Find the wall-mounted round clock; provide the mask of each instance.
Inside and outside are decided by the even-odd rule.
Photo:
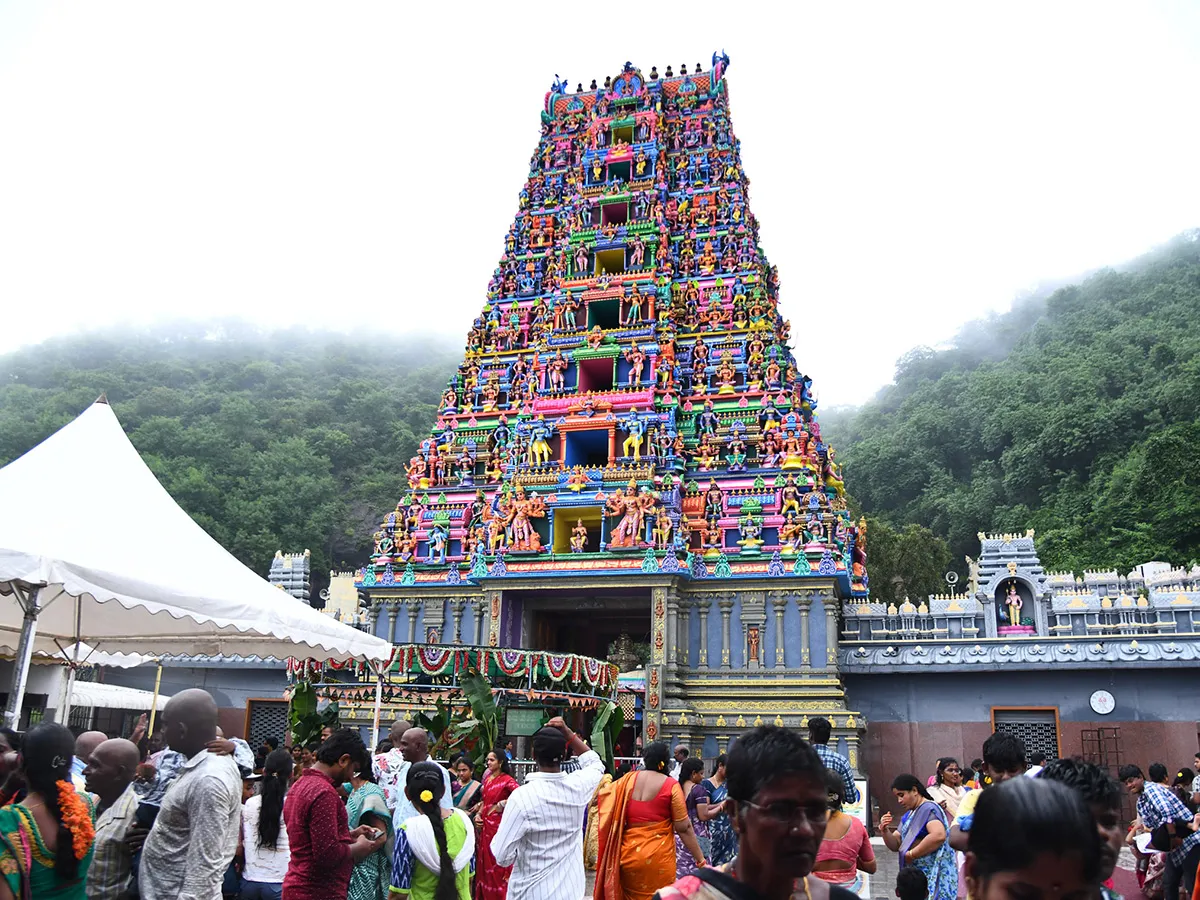
[[[1115,708],[1115,700],[1112,694],[1106,690],[1097,690],[1090,696],[1090,705],[1092,710],[1098,714],[1105,715],[1112,713]]]

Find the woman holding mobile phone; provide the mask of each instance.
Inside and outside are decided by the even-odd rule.
[[[387,897],[390,880],[390,843],[392,822],[387,810],[384,790],[373,781],[371,756],[365,751],[357,768],[351,772],[350,790],[347,802],[347,813],[350,830],[363,825],[375,829],[376,835],[387,834],[389,840],[381,847],[355,863],[351,876],[347,900],[383,900]]]

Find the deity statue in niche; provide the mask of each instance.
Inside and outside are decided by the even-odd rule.
[[[797,512],[790,509],[786,514],[784,521],[779,530],[779,536],[782,556],[794,556],[797,552],[800,543],[803,538],[803,528]]]
[[[630,366],[629,383],[632,387],[640,385],[644,366],[647,357],[644,351],[640,349],[635,341],[631,343],[631,347],[624,351],[623,356]]]
[[[622,455],[626,457],[630,456],[630,446],[633,451],[632,455],[635,462],[640,461],[641,455],[641,448],[645,438],[647,424],[644,418],[638,415],[637,407],[633,407],[628,415],[618,420],[619,425],[629,435],[622,444]]]
[[[762,531],[762,523],[761,518],[748,514],[739,520],[739,527],[740,537],[737,543],[741,547],[742,556],[758,555],[763,541],[761,537]]]
[[[760,647],[760,635],[758,626],[752,625],[748,627],[747,636],[747,658],[748,662],[757,663],[760,661],[759,655]]]
[[[1023,602],[1018,592],[1015,580],[1010,580],[1005,597],[1005,605],[1008,624],[1011,626],[1019,626],[1021,623],[1021,611],[1023,606]]]
[[[565,390],[565,374],[569,366],[568,362],[560,350],[556,352],[555,356],[548,364],[550,390],[558,392]]]
[[[710,480],[709,486],[704,496],[704,517],[709,520],[718,519],[724,515],[723,496],[723,492],[715,480]]]
[[[724,544],[724,531],[715,518],[707,522],[702,533],[702,543],[705,551],[704,558],[716,558],[723,552]]]
[[[716,380],[719,395],[735,394],[735,384],[737,371],[732,359],[732,352],[727,350],[723,352],[721,362],[716,371]]]
[[[657,550],[666,550],[670,548],[672,544],[672,527],[670,519],[665,510],[660,510],[657,515],[655,524],[653,529],[654,545]]]
[[[427,563],[445,564],[447,549],[449,542],[449,529],[445,524],[439,523],[430,530],[429,537]]]
[[[572,553],[583,553],[586,546],[588,536],[586,527],[583,524],[581,519],[577,519],[577,525],[573,527],[570,539],[570,547]]]

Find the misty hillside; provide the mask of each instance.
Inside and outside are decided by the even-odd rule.
[[[312,550],[315,581],[331,568],[365,561],[373,528],[408,488],[403,467],[434,420],[437,400],[460,355],[458,347],[429,338],[322,337],[299,331],[263,335],[251,329],[223,326],[215,338],[213,326],[184,324],[133,333],[110,333],[59,339],[0,357],[0,465],[7,463],[74,418],[104,391],[130,438],[168,491],[206,530],[252,569],[264,574],[276,550]],[[63,527],[73,527],[69,510],[64,510]]]
[[[1022,301],[1009,313],[969,325],[947,350],[914,349],[899,360],[895,381],[864,407],[823,418],[823,431],[838,450],[848,487],[867,513],[897,526],[916,522],[948,540],[958,569],[965,554],[978,555],[977,531],[1037,529],[1042,562],[1050,568],[1127,568],[1153,558],[1183,564],[1200,556],[1200,268],[1200,231],[1185,234],[1118,271],[1105,270],[1044,297]]]

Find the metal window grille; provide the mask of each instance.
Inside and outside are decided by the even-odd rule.
[[[288,703],[283,700],[247,700],[249,711],[249,723],[247,741],[252,748],[258,748],[264,739],[270,737],[279,741],[281,747],[289,742],[288,723]]]
[[[1116,780],[1119,768],[1123,761],[1120,729],[1116,727],[1109,728],[1081,729],[1082,759],[1105,769]],[[1135,814],[1133,798],[1126,792],[1122,790],[1122,821],[1131,822]]]
[[[1056,714],[1054,710],[993,710],[994,729],[1009,732],[1020,738],[1024,742],[1027,754],[1037,751],[1043,752],[1048,759],[1055,759],[1060,756],[1058,740]]]

